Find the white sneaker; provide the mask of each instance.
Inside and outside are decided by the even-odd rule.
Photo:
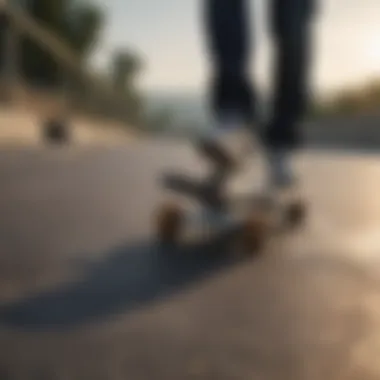
[[[260,200],[262,207],[273,212],[273,217],[280,223],[287,214],[282,212],[285,206],[285,210],[290,206],[298,207],[297,205],[302,205],[302,195],[301,197],[299,182],[290,164],[289,153],[283,150],[270,150],[265,152],[265,157],[267,165],[267,179],[263,184],[261,191],[263,195]]]
[[[291,167],[289,160],[289,155],[286,151],[282,150],[272,150],[267,153],[268,162],[269,170],[269,177],[270,187],[274,189],[282,190],[286,190],[292,188],[296,183],[296,178]]]
[[[238,169],[252,150],[253,148],[254,137],[252,132],[247,125],[238,118],[231,116],[225,118],[219,125],[215,126],[208,136],[201,142],[199,147],[202,153],[203,154],[225,168],[234,170]]]

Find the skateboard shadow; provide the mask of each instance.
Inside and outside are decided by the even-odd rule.
[[[236,264],[244,258],[233,254],[229,248],[230,237],[226,234],[204,244],[190,244],[178,247],[163,247],[150,243],[139,243],[118,249],[105,256],[108,258],[98,264],[90,264],[90,268],[82,280],[23,300],[0,307],[0,324],[14,328],[30,330],[44,330],[49,329],[60,330],[74,327],[94,322],[100,322],[115,314],[131,312],[147,304],[161,300],[185,289],[233,264]]]

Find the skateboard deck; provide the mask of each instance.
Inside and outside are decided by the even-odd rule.
[[[248,254],[252,254],[260,250],[270,235],[275,231],[292,229],[300,225],[304,219],[306,211],[304,204],[300,201],[285,202],[284,204],[278,203],[274,199],[262,194],[255,193],[242,195],[224,194],[212,181],[195,179],[187,175],[171,173],[164,176],[163,181],[164,188],[172,193],[193,201],[195,207],[190,208],[185,206],[185,202],[169,200],[161,204],[156,215],[155,223],[156,235],[160,244],[179,244],[188,238],[197,239],[209,239],[222,234],[229,234],[240,250]]]

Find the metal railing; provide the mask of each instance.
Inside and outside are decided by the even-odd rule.
[[[126,108],[125,102],[113,88],[110,83],[90,71],[80,58],[68,45],[63,39],[53,33],[30,17],[26,11],[18,4],[13,1],[5,0],[0,0],[0,10],[7,20],[7,28],[5,46],[6,50],[2,76],[3,88],[5,83],[6,97],[12,98],[12,89],[16,86],[19,79],[19,58],[18,54],[19,48],[19,40],[21,35],[25,35],[30,38],[51,55],[57,62],[59,66],[73,74],[80,77],[91,89],[90,93],[92,97],[99,97],[104,101],[114,104],[116,109]]]

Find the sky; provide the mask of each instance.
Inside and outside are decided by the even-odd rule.
[[[104,8],[107,15],[107,23],[104,34],[94,55],[94,64],[98,67],[105,67],[112,53],[116,48],[125,46],[137,52],[146,62],[145,69],[139,80],[143,89],[156,90],[198,92],[203,89],[207,80],[208,65],[202,33],[200,10],[201,0],[92,0]],[[380,78],[380,0],[320,0],[319,13],[314,26],[314,45],[312,79],[313,86],[318,93],[328,93],[365,82],[376,76]],[[252,0],[251,12],[255,17],[256,36],[255,47],[255,63],[252,67],[252,74],[257,82],[264,90],[270,88],[270,80],[271,46],[265,23],[266,0]]]

